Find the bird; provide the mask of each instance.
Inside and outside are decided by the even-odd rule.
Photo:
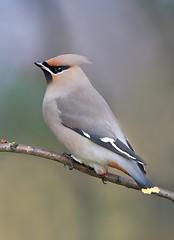
[[[93,86],[88,78],[81,68],[81,64],[87,63],[91,63],[86,57],[75,54],[63,54],[44,61],[36,61],[35,65],[43,70],[47,82],[47,86],[43,101],[43,116],[46,123],[55,135],[61,145],[62,144],[69,152],[74,160],[91,168],[93,168],[96,173],[102,176],[106,175],[109,167],[115,168],[130,176],[138,185],[141,191],[146,194],[157,193],[160,191],[158,187],[153,184],[146,174],[146,163],[134,150],[124,132],[120,124],[105,100]]]

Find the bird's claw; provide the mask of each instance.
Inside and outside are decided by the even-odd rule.
[[[69,170],[72,170],[74,167],[74,163],[75,161],[73,157],[71,156],[73,155],[65,152],[61,155],[69,159]],[[64,166],[66,166],[65,164]]]
[[[106,173],[102,176],[101,180],[102,179],[103,184],[107,184],[107,173]]]

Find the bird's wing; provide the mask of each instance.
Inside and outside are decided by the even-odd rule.
[[[98,93],[95,89],[89,89],[86,91],[83,89],[79,89],[79,91],[72,92],[67,96],[59,98],[58,97],[56,101],[59,112],[59,114],[62,124],[95,143],[128,159],[136,161],[142,165],[144,162],[133,150],[131,146],[128,142],[120,126],[109,107],[105,101]],[[94,91],[96,91],[94,95]]]
[[[117,132],[121,132],[122,138],[125,138],[119,127],[116,132],[113,126],[115,124],[115,118],[108,105],[105,101],[94,88],[90,87],[88,88],[79,88],[72,91],[67,95],[57,98],[56,102],[60,115],[61,120],[63,124],[71,128],[78,128],[83,130],[87,132],[92,132],[98,135],[111,137],[115,138]]]
[[[86,132],[80,129],[76,128],[70,128],[73,130],[84,137],[101,146],[113,152],[120,155],[129,160],[137,161],[138,165],[143,172],[146,173],[144,166],[146,164],[134,151],[129,148],[121,141],[117,138],[116,140],[112,138],[108,137],[102,137],[92,133]]]

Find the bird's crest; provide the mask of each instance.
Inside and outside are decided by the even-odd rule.
[[[50,66],[74,66],[79,65],[83,63],[87,63],[90,64],[91,62],[85,57],[80,55],[72,54],[63,54],[65,55],[60,55],[56,57],[50,59],[46,61]]]

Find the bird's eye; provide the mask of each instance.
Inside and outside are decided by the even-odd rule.
[[[55,72],[55,74],[59,72],[60,70],[59,71],[58,67],[53,67],[52,70],[54,74]]]
[[[64,67],[61,66],[57,67],[57,71],[60,72],[64,71],[63,70],[63,68]]]
[[[63,71],[62,67],[53,67],[53,73],[55,73],[55,74]]]
[[[69,68],[69,66],[54,66],[56,67],[52,67],[52,69],[51,69],[54,74],[60,73],[65,70]]]

